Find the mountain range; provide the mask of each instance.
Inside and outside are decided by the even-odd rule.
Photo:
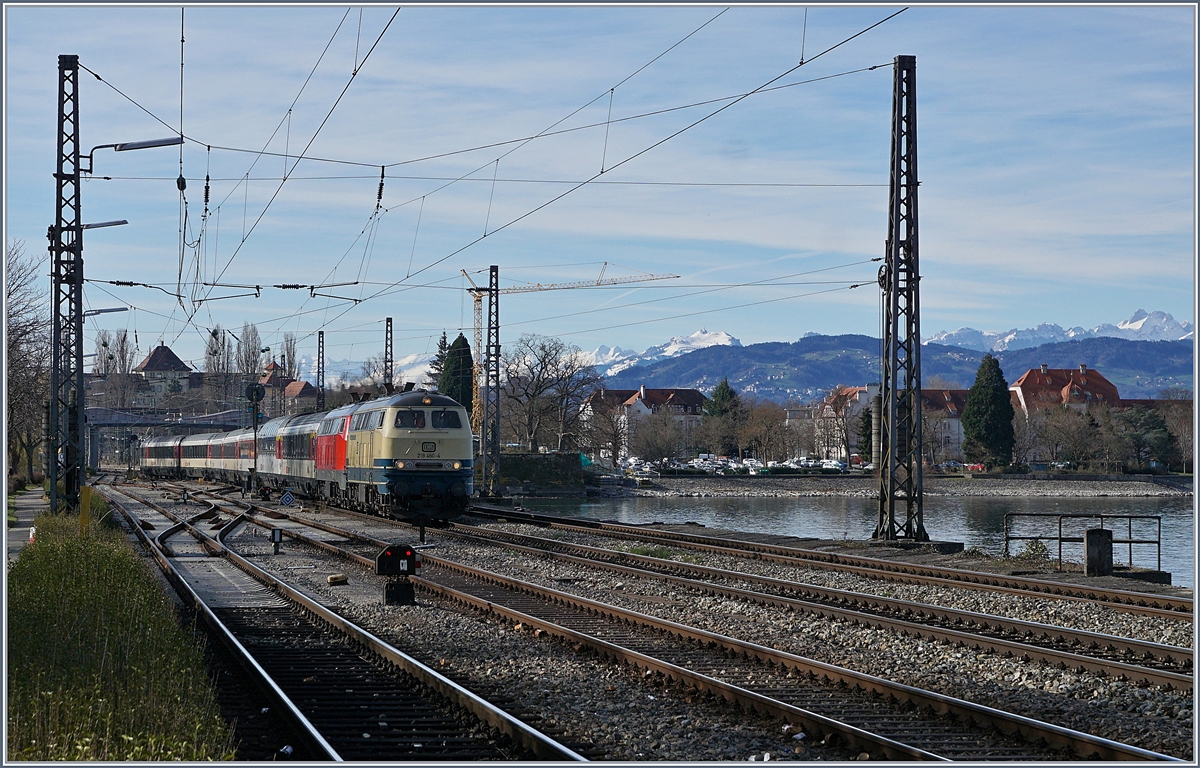
[[[776,401],[811,401],[838,384],[861,384],[879,380],[879,339],[860,335],[825,336],[809,332],[795,342],[768,342],[746,346],[727,332],[702,329],[688,336],[678,336],[638,353],[615,346],[602,346],[584,356],[604,375],[609,388],[632,389],[645,386],[696,388],[708,393],[726,376],[737,391]],[[996,355],[1009,382],[1042,363],[1055,368],[1073,368],[1082,363],[1096,369],[1116,385],[1123,397],[1145,399],[1172,385],[1192,388],[1193,324],[1175,321],[1168,312],[1138,310],[1127,320],[1114,324],[1106,323],[1089,330],[1079,327],[1067,329],[1052,323],[1000,332],[969,329],[935,333],[922,342],[922,373],[926,382],[935,376],[968,389],[985,351]],[[396,358],[393,380],[422,383],[432,355],[419,353]],[[346,360],[326,361],[326,386],[357,383],[363,380],[361,361]],[[316,382],[316,360],[305,355],[300,362],[301,378]]]
[[[1177,322],[1170,314],[1159,311],[1149,312],[1139,308],[1130,318],[1115,325],[1106,323],[1089,330],[1079,327],[1064,329],[1056,324],[1044,323],[1032,328],[1003,331],[980,331],[966,327],[950,332],[939,332],[925,339],[922,344],[939,344],[993,352],[1028,348],[1050,343],[1101,337],[1107,337],[1146,341],[1165,341],[1188,340],[1193,338],[1194,328],[1191,322]]]
[[[641,385],[657,388],[696,388],[708,394],[724,377],[737,392],[779,402],[812,402],[838,384],[860,385],[880,380],[880,340],[862,335],[823,336],[810,334],[793,343],[773,342],[736,347],[719,346],[625,370],[606,379],[607,388],[634,389]],[[1169,387],[1192,388],[1192,341],[1147,341],[1097,337],[1041,345],[1037,347],[995,353],[1007,381],[1011,382],[1027,371],[1044,363],[1053,368],[1074,368],[1083,362],[1113,382],[1123,398],[1148,398]],[[970,388],[985,352],[960,347],[929,343],[922,346],[922,380],[927,382],[936,377],[956,388]]]

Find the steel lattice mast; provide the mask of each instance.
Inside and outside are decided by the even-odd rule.
[[[391,317],[386,317],[385,344],[385,355],[384,360],[383,383],[385,390],[389,395],[394,391],[393,380],[393,326]]]
[[[888,234],[885,263],[878,276],[883,295],[883,339],[881,393],[881,452],[878,523],[872,538],[890,540],[903,538],[918,541],[930,540],[923,526],[923,477],[921,461],[921,397],[918,232],[918,193],[915,56],[897,56],[895,60]]]
[[[498,460],[500,452],[500,388],[499,291],[498,265],[491,265],[489,271],[487,337],[485,360],[485,382],[483,424],[483,432],[481,436],[481,452],[483,460],[483,495],[497,496]]]
[[[318,330],[317,380],[317,398],[316,407],[317,411],[325,411],[325,365],[324,334],[324,330]]]
[[[48,230],[52,285],[52,355],[49,426],[49,488],[51,510],[57,510],[61,504],[74,513],[79,511],[80,489],[84,483],[83,460],[84,412],[82,287],[83,283],[82,230],[80,199],[80,150],[79,146],[78,59],[77,55],[59,55],[59,100],[56,187],[56,222]],[[58,484],[61,480],[64,494],[59,497]]]

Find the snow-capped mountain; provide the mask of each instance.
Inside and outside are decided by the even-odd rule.
[[[1032,328],[994,332],[964,328],[951,332],[941,332],[924,339],[923,343],[934,343],[983,351],[997,352],[1035,347],[1044,344],[1099,337],[1114,337],[1132,340],[1163,341],[1192,339],[1194,329],[1191,321],[1178,322],[1170,314],[1160,311],[1148,312],[1139,308],[1130,318],[1115,325],[1106,323],[1089,330],[1081,327],[1065,329],[1056,324],[1044,323]]]
[[[666,343],[650,347],[640,354],[617,347],[601,346],[590,354],[592,364],[605,376],[611,376],[632,367],[674,357],[704,348],[715,346],[742,346],[740,341],[724,331],[710,332],[704,328],[690,335],[673,337]]]

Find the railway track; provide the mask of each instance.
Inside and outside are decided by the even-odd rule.
[[[426,551],[424,576],[413,580],[420,586],[463,603],[545,631],[757,709],[788,719],[813,733],[834,733],[872,754],[898,759],[1055,759],[1068,754],[1091,759],[1174,759],[1160,754],[862,674],[491,573],[433,556]],[[374,565],[369,553],[388,542],[323,523],[311,528],[340,537],[336,543],[300,530],[308,521],[272,510],[270,519],[246,519],[265,527],[283,527],[288,537],[334,552],[368,567]]]
[[[581,760],[580,756],[514,718],[303,595],[225,547],[200,528],[225,529],[234,523],[210,503],[181,515],[164,506],[111,489],[105,494],[129,521],[186,600],[193,605],[289,719],[304,742],[306,756],[321,760],[422,760],[532,759]],[[160,532],[151,539],[147,526]]]
[[[841,554],[734,539],[725,539],[574,518],[565,518],[477,504],[470,508],[470,514],[492,520],[529,523],[558,529],[579,531],[619,539],[661,543],[680,548],[746,557],[794,565],[843,571],[904,583],[949,586],[1038,597],[1100,603],[1117,610],[1142,615],[1191,621],[1193,617],[1193,599],[1124,590],[1088,587],[1047,580]]]
[[[713,594],[861,624],[921,638],[928,638],[1073,669],[1082,669],[1107,676],[1184,690],[1194,687],[1192,649],[1047,624],[807,584],[659,558],[575,544],[544,538],[456,524],[436,534],[466,541],[498,543],[511,549],[646,578],[668,581],[703,594]],[[279,519],[292,519],[377,549],[383,540],[368,536],[355,540],[357,532],[280,512],[269,511]],[[366,520],[379,525],[380,519],[366,515]],[[741,588],[739,584],[753,585],[754,591]]]

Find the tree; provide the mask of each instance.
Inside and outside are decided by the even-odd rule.
[[[838,383],[823,400],[824,407],[819,413],[822,423],[817,426],[822,435],[825,458],[835,458],[839,455],[849,461],[850,452],[851,428],[850,405],[855,395],[854,389]]]
[[[626,451],[628,445],[625,409],[621,398],[609,395],[603,388],[593,390],[586,399],[586,425],[583,436],[585,442],[594,458],[598,460],[603,459],[606,452],[614,466]]]
[[[668,411],[658,411],[637,421],[630,439],[630,449],[631,453],[647,461],[662,464],[667,460],[677,457],[683,445],[683,432],[677,419]]]
[[[729,384],[727,377],[724,377],[714,390],[705,406],[703,411],[705,416],[721,417],[731,414],[736,414],[741,408],[741,402],[738,394]]]
[[[23,241],[13,240],[6,243],[4,320],[6,329],[7,435],[10,471],[14,471],[24,458],[27,480],[33,480],[37,450],[41,444],[50,386],[51,340],[48,293],[41,280],[45,256],[26,254]]]
[[[237,344],[235,356],[238,371],[246,381],[257,381],[262,372],[261,361],[262,341],[256,326],[248,322],[243,324],[242,331]]]
[[[738,393],[730,386],[727,378],[723,378],[705,404],[700,429],[697,435],[699,442],[709,448],[709,452],[725,455],[740,455],[741,445],[739,435],[740,426],[744,415],[744,408]]]
[[[1193,390],[1181,387],[1172,387],[1158,392],[1158,398],[1163,401],[1157,408],[1175,441],[1180,465],[1183,471],[1192,473],[1193,457]]]
[[[1000,368],[999,361],[989,353],[985,355],[978,369],[975,381],[968,392],[962,416],[962,424],[964,439],[964,453],[972,460],[981,461],[989,466],[1002,466],[1011,463],[1014,440],[1012,422],[1014,414],[1007,383]]]
[[[870,407],[862,409],[857,427],[857,433],[859,451],[860,455],[864,462],[872,461],[874,448],[873,443],[873,418],[872,409]]]
[[[1176,450],[1175,442],[1161,415],[1154,410],[1140,406],[1118,411],[1115,419],[1118,429],[1128,443],[1130,450],[1129,457],[1137,468],[1145,468],[1152,462],[1168,464]]]
[[[741,426],[740,435],[741,443],[750,448],[761,461],[780,460],[786,459],[787,446],[785,434],[786,420],[786,413],[783,407],[773,402],[764,400],[749,404]]]
[[[1099,424],[1090,414],[1065,405],[1059,405],[1047,411],[1041,428],[1042,442],[1051,460],[1062,462],[1068,462],[1077,467],[1087,466],[1091,463],[1099,436]]]
[[[526,333],[513,345],[505,349],[501,356],[502,395],[507,403],[501,409],[502,416],[519,440],[535,453],[549,437],[548,430],[555,430],[557,446],[561,447],[578,419],[580,407],[586,395],[598,385],[601,378],[579,348],[565,343],[559,339]]]
[[[1045,412],[1034,410],[1027,417],[1022,411],[1015,411],[1013,422],[1014,443],[1013,452],[1013,464],[1025,465],[1038,458],[1042,442],[1042,429],[1045,423]]]
[[[447,336],[445,331],[443,331],[438,342],[436,353],[429,363],[429,367],[425,373],[430,382],[441,392],[440,384],[445,368],[449,347],[447,343]]]
[[[235,368],[235,353],[228,334],[218,323],[211,331],[206,343],[204,363],[205,385],[209,392],[209,396],[218,406],[227,408],[232,405],[231,390],[233,389]]]
[[[451,346],[447,349],[440,378],[437,383],[437,391],[460,403],[469,413],[473,407],[473,361],[471,349],[465,336],[460,333]]]
[[[289,332],[285,332],[283,338],[283,350],[281,356],[284,378],[292,382],[297,379],[299,371],[299,363],[297,355],[297,340],[295,334]]]

